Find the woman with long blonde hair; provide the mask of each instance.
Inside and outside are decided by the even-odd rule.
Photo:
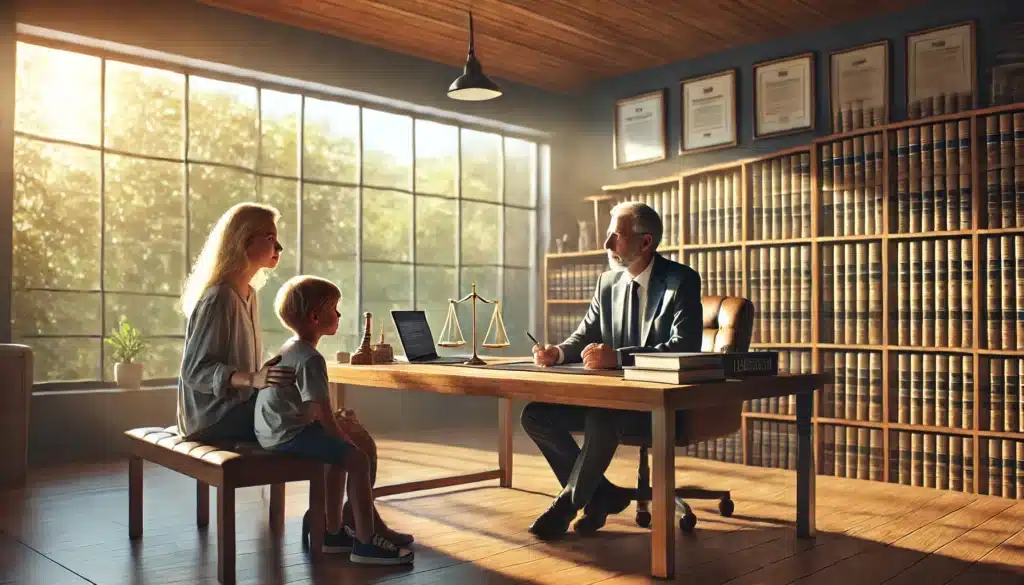
[[[187,319],[184,348],[178,385],[177,410],[178,432],[187,439],[207,442],[230,441],[256,441],[253,425],[256,391],[266,386],[289,386],[294,380],[294,369],[277,366],[280,355],[261,365],[262,344],[256,291],[266,282],[266,272],[277,266],[282,248],[277,238],[278,211],[273,207],[251,203],[239,203],[225,212],[210,233],[185,284],[181,300],[181,309]]]

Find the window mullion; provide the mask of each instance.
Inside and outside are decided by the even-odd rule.
[[[106,181],[105,152],[106,92],[106,59],[100,59],[100,66],[100,134],[99,138],[100,194],[99,206],[100,224],[100,234],[101,238],[99,251],[100,255],[99,269],[100,297],[100,326],[101,338],[107,329],[106,319],[105,276],[105,258],[106,236],[105,209],[105,193]],[[105,380],[104,366],[105,362],[105,344],[101,340],[100,347],[99,380]]]
[[[363,261],[364,245],[363,247],[364,221],[364,214],[363,209],[364,195],[363,191],[364,165],[365,160],[363,148],[364,142],[364,110],[360,106],[358,120],[358,143],[355,148],[359,158],[357,168],[357,196],[356,251],[357,325],[357,333],[362,330],[363,322],[360,317],[364,311],[363,302],[363,280],[364,276]]]
[[[303,207],[304,197],[304,166],[305,114],[306,96],[301,96],[300,101],[300,108],[297,132],[297,172],[298,176],[296,198],[297,211],[296,224],[296,266],[297,274],[305,274],[303,248],[304,232],[303,228],[304,220],[304,211]]]
[[[456,210],[455,258],[456,262],[456,290],[453,298],[457,299],[462,297],[461,292],[463,287],[462,280],[462,207],[463,203],[462,198],[463,185],[462,168],[463,164],[462,160],[463,156],[462,141],[462,128],[460,127],[457,133],[457,137],[456,200],[457,201]]]
[[[412,266],[412,285],[411,294],[412,308],[417,308],[417,271],[416,267],[417,257],[416,251],[417,205],[416,184],[416,162],[417,158],[416,141],[416,120],[411,118],[411,144],[412,158],[410,182],[412,194],[410,232],[410,255]]]

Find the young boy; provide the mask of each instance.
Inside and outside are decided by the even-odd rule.
[[[327,532],[324,537],[324,552],[349,552],[352,562],[369,564],[392,565],[413,562],[413,551],[400,547],[381,534],[381,526],[375,526],[369,463],[368,456],[356,447],[339,425],[331,409],[325,358],[316,350],[320,337],[336,334],[340,315],[336,308],[342,293],[332,282],[312,276],[297,276],[285,283],[278,293],[275,304],[280,321],[295,334],[282,348],[280,365],[295,368],[295,383],[291,386],[262,388],[257,395],[254,425],[257,438],[263,448],[329,464],[334,478],[348,476],[348,495],[354,523],[354,534],[343,528],[340,514],[340,480],[328,481],[328,499]]]

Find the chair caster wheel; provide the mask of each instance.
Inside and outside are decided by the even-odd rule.
[[[721,500],[720,499],[719,508],[720,514],[724,517],[731,517],[734,511],[734,502],[730,499],[726,498]]]
[[[683,515],[679,520],[679,526],[681,531],[685,533],[691,533],[696,525],[697,519],[696,515],[692,514]]]
[[[650,512],[646,511],[639,511],[636,513],[635,520],[636,524],[641,527],[647,528],[650,526],[652,519]]]

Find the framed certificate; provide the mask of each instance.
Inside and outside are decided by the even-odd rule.
[[[618,100],[614,108],[613,145],[613,161],[616,169],[647,164],[667,159],[666,112],[666,90],[662,89]]]
[[[908,117],[913,119],[948,113],[957,113],[977,106],[977,92],[975,38],[975,25],[973,20],[945,27],[914,32],[907,35],[907,97]]]
[[[736,69],[730,70],[681,81],[680,144],[679,154],[688,154],[732,147],[738,144],[737,127]]]
[[[754,64],[754,139],[796,133],[813,130],[815,113],[814,100],[814,53],[806,53],[800,55]]]
[[[832,122],[832,132],[844,132],[889,123],[889,41],[878,42],[831,53],[829,63],[830,95]]]

